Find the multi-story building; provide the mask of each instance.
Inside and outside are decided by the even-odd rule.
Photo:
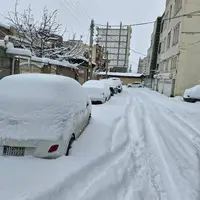
[[[148,62],[145,74],[145,85],[148,87],[152,88],[154,84],[153,78],[157,69],[157,59],[160,36],[160,32],[161,24],[162,17],[158,17],[153,27],[153,31],[151,35],[151,41],[150,46],[147,52],[147,57]]]
[[[121,22],[120,27],[121,28],[113,28],[112,26],[108,26],[104,28],[98,28],[97,31],[97,43],[105,48],[105,52],[108,51],[108,56],[109,62],[108,66],[110,70],[111,71],[122,72],[126,72],[128,68],[129,64],[130,48],[130,43],[131,39],[132,29],[130,26],[123,26]]]
[[[141,74],[146,74],[148,69],[148,57],[144,57],[143,59],[139,58],[138,69],[138,71],[137,72]]]
[[[163,19],[162,20],[160,38],[160,42],[158,50],[158,58],[157,62],[158,68],[158,73],[154,76],[156,80],[156,85],[154,89],[168,96],[183,95],[185,89],[193,86],[199,84],[200,76],[200,66],[199,68],[200,58],[199,54],[200,50],[200,26],[197,25],[200,24],[200,0],[192,0],[188,1],[184,0],[166,0],[166,5]]]

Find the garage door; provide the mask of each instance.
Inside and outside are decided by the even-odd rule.
[[[164,80],[164,83],[163,94],[169,97],[171,96],[172,92],[172,80],[171,79],[169,80]]]
[[[163,94],[163,90],[164,86],[163,81],[164,80],[160,79],[158,81],[158,92],[162,94]]]

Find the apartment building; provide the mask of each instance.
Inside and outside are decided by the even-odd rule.
[[[145,74],[146,75],[148,68],[148,57],[144,57],[143,59],[141,58],[139,58],[138,69],[137,73],[141,74]]]
[[[154,89],[168,96],[183,95],[185,89],[192,87],[195,85],[200,84],[200,58],[199,54],[200,50],[200,8],[200,0],[166,0],[166,6],[164,14],[161,25],[160,40],[158,51],[158,57],[157,62],[158,70],[156,75],[154,75],[155,81],[155,85]]]
[[[108,66],[110,71],[114,70],[116,72],[125,72],[128,70],[129,62],[130,50],[130,46],[132,30],[131,26],[124,26],[123,27],[122,22],[119,27],[114,27],[107,25],[106,27],[98,28],[97,31],[97,43],[105,48],[105,51],[108,51],[108,56],[109,62]]]

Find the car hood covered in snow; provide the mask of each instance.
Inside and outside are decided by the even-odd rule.
[[[192,87],[194,88],[186,89],[184,93],[184,98],[189,98],[200,99],[200,85],[198,85],[196,86]]]

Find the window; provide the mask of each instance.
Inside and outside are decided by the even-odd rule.
[[[182,0],[175,0],[174,14],[175,15],[181,10],[182,6]]]
[[[167,49],[169,49],[171,45],[171,30],[168,34],[167,41]]]
[[[169,23],[170,23],[172,16],[172,10],[173,6],[171,4],[170,8],[169,17]]]
[[[178,57],[176,56],[172,58],[171,61],[171,69],[173,70],[177,68],[177,63]]]
[[[165,72],[168,72],[169,70],[169,61],[171,60],[167,59],[165,65]]]
[[[158,52],[159,55],[161,52],[161,43],[159,43]]]
[[[163,60],[160,64],[159,62],[159,71],[162,72],[164,71],[164,64],[165,64]]]
[[[161,31],[160,31],[162,34],[164,27],[164,21],[162,21],[161,26]]]
[[[164,28],[162,29],[166,30],[167,26],[168,20],[165,20],[169,18],[169,12],[167,12],[167,14],[165,16],[164,24]]]
[[[163,47],[163,52],[165,52],[166,48],[166,38],[164,38]]]
[[[173,38],[173,45],[176,45],[179,41],[180,27],[180,23],[177,25],[176,26],[174,29]]]
[[[170,0],[166,0],[166,6],[169,4]]]
[[[161,41],[161,53],[164,53],[165,51],[166,43],[166,39],[165,37],[162,43]]]

